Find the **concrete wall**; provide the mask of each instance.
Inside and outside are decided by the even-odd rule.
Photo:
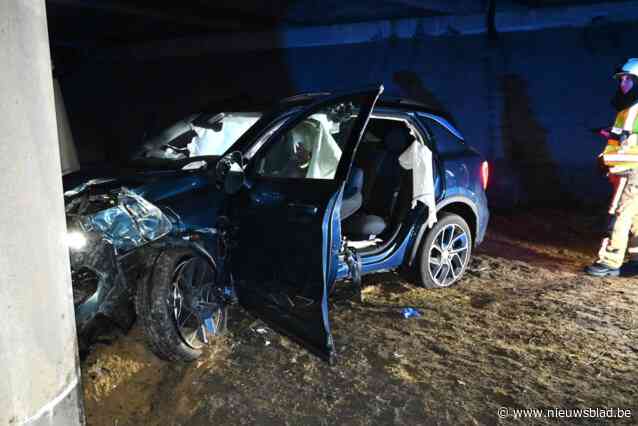
[[[43,0],[5,0],[0,3],[0,158],[0,299],[0,363],[2,375],[0,382],[0,425],[76,425],[81,423],[77,354],[68,253],[64,241],[66,231],[63,207],[60,166],[46,19]]]
[[[616,64],[624,57],[635,55],[632,41],[638,34],[638,27],[633,23],[618,24],[594,19],[582,28],[559,28],[501,34],[499,42],[490,42],[484,34],[435,37],[417,33],[410,39],[393,37],[357,44],[293,48],[266,51],[210,52],[200,56],[164,57],[152,62],[148,48],[138,60],[97,63],[77,69],[62,81],[82,160],[109,159],[117,162],[127,145],[138,143],[146,127],[160,127],[204,105],[207,100],[241,92],[276,95],[315,89],[334,90],[383,82],[389,91],[439,104],[453,114],[470,143],[479,148],[494,165],[494,175],[490,192],[491,203],[506,206],[521,204],[546,204],[561,201],[584,203],[606,202],[608,185],[598,172],[595,158],[605,144],[588,129],[610,124],[614,114],[608,102],[615,88],[610,76]],[[281,46],[291,45],[282,34]]]

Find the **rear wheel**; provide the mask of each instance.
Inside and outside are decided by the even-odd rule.
[[[192,361],[200,356],[204,346],[226,331],[227,308],[221,300],[219,291],[215,284],[216,272],[207,260],[187,249],[178,249],[164,251],[158,258],[150,278],[144,283],[140,283],[136,300],[136,309],[151,350],[161,358],[172,361]]]
[[[465,271],[471,255],[472,245],[472,238],[468,224],[461,216],[450,213],[441,213],[440,219],[428,233],[422,243],[417,258],[418,262],[415,266],[417,277],[420,285],[429,288],[437,288],[448,287],[455,283],[461,278]]]

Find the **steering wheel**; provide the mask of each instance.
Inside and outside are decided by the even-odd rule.
[[[222,183],[225,177],[231,169],[233,164],[238,164],[242,169],[244,165],[243,162],[243,156],[241,152],[237,151],[233,151],[220,159],[217,163],[215,170],[216,180],[218,183]]]

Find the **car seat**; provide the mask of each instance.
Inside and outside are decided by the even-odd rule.
[[[351,171],[349,178],[345,185],[341,209],[341,220],[344,220],[351,216],[361,208],[363,200],[362,193],[364,178],[363,170],[355,167]]]
[[[362,173],[366,178],[363,182],[362,198],[363,212],[360,208],[350,213],[343,225],[344,234],[355,240],[365,240],[376,237],[385,231],[390,221],[396,224],[393,218],[395,209],[402,184],[407,181],[405,174],[398,161],[399,157],[413,139],[407,127],[403,126],[398,126],[391,129],[383,139],[383,149],[373,147],[363,153],[360,164],[364,169]],[[342,215],[342,220],[347,217]]]
[[[402,169],[398,160],[399,157],[409,145],[413,138],[410,134],[409,130],[406,126],[402,125],[393,128],[387,133],[383,140],[385,150],[382,156],[378,158],[377,172],[370,183],[368,198],[364,201],[366,212],[380,216],[386,220],[390,219],[393,215],[401,185],[402,179]]]

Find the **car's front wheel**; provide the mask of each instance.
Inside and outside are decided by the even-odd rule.
[[[172,361],[193,361],[201,355],[203,347],[226,331],[227,306],[221,301],[215,284],[216,272],[207,260],[187,249],[167,250],[160,255],[149,279],[138,285],[136,300],[136,310],[146,336],[147,341],[152,351],[161,358]]]
[[[472,237],[468,224],[461,216],[451,213],[440,213],[438,222],[428,233],[422,243],[416,260],[418,261],[414,266],[419,284],[428,288],[437,288],[448,287],[455,283],[463,276],[470,259],[472,248]]]

